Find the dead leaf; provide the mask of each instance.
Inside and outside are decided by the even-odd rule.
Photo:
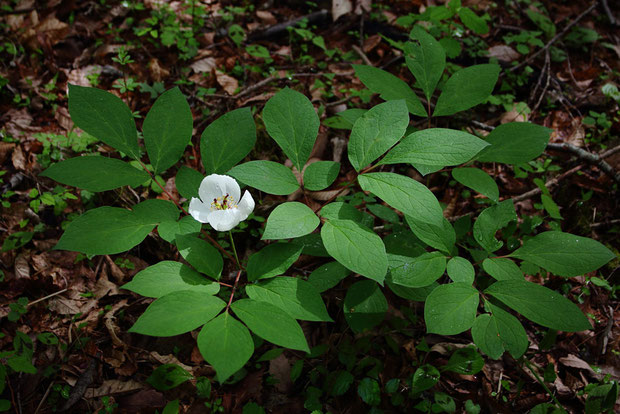
[[[378,46],[381,42],[382,38],[379,34],[377,34],[367,38],[364,42],[363,49],[364,53],[368,53]]]
[[[172,354],[164,356],[153,350],[149,355],[153,361],[162,364],[175,364],[181,367],[187,371],[194,376],[194,367],[189,366],[182,363]]]
[[[331,10],[332,16],[333,21],[335,21],[341,16],[350,13],[353,9],[353,5],[352,0],[332,0],[332,6]]]
[[[521,55],[515,50],[509,46],[505,45],[496,45],[488,48],[488,56],[496,58],[500,61],[509,63],[518,59]]]
[[[280,354],[279,356],[271,360],[269,364],[269,373],[275,377],[278,381],[275,385],[277,390],[283,393],[288,393],[291,389],[293,385],[290,376],[291,368],[291,364],[287,357],[283,354]]]
[[[18,170],[25,171],[27,167],[26,166],[26,159],[23,152],[21,148],[21,146],[17,146],[13,152],[11,157],[13,166]]]
[[[161,82],[161,81],[169,76],[169,71],[161,66],[157,58],[152,58],[148,64],[148,68],[151,76],[153,80],[157,82]]]
[[[44,36],[47,40],[53,46],[61,40],[64,39],[69,31],[69,26],[68,24],[57,19],[55,13],[51,13],[42,21],[38,24],[26,30],[21,39],[28,44],[30,48],[35,49],[39,47],[41,36]]]
[[[220,71],[216,71],[216,78],[218,83],[229,95],[233,95],[237,90],[239,86],[237,79],[234,78]]]
[[[124,393],[134,391],[144,388],[143,384],[138,381],[132,380],[125,381],[115,380],[105,380],[101,386],[95,389],[93,388],[87,389],[83,396],[86,398],[96,398],[104,396],[109,395]]]
[[[216,66],[216,62],[214,58],[210,57],[207,57],[194,62],[190,66],[195,73],[210,73]]]
[[[257,12],[256,10],[256,15],[264,24],[269,25],[274,25],[278,22],[277,21],[276,19],[271,12],[262,10],[258,10]]]
[[[19,254],[16,258],[14,263],[15,277],[17,279],[22,279],[22,278],[26,279],[30,278],[31,273],[30,270],[29,261],[27,257],[23,254]]]
[[[0,164],[4,163],[4,162],[8,156],[13,150],[16,146],[16,144],[14,143],[0,142]]]

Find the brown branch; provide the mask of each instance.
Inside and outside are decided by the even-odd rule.
[[[510,68],[509,71],[513,72],[528,64],[533,60],[539,55],[544,52],[554,43],[561,38],[574,26],[587,15],[596,7],[597,3],[595,0],[589,7],[570,23],[559,33],[554,36],[551,40],[540,49],[531,55],[521,63],[517,65]]]
[[[598,154],[591,153],[571,144],[565,143],[547,143],[547,149],[569,152],[577,156],[579,159],[596,166],[613,179],[616,183],[620,183],[620,173],[616,172],[612,166],[603,160],[603,158]]]
[[[227,313],[229,309],[231,304],[237,287],[240,277],[242,270],[238,270],[231,293],[229,299],[229,300],[226,306],[225,313]]]

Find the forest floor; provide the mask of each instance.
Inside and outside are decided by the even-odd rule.
[[[522,413],[541,403],[558,401],[570,413],[582,413],[593,387],[620,380],[620,311],[617,291],[620,275],[617,259],[594,275],[554,280],[553,287],[570,295],[594,324],[594,330],[575,333],[544,331],[530,323],[525,325],[531,343],[526,366],[507,355],[496,361],[489,359],[476,375],[443,372],[437,386],[415,399],[402,400],[386,385],[391,378],[410,378],[419,363],[444,365],[451,349],[472,343],[468,333],[451,337],[426,334],[420,305],[389,294],[390,327],[357,336],[347,329],[341,309],[344,286],[330,290],[324,298],[336,323],[301,324],[312,346],[324,346],[324,353],[314,358],[264,344],[242,373],[221,386],[213,380],[214,371],[204,362],[191,335],[157,339],[126,332],[149,301],[119,287],[145,267],[179,254],[153,237],[126,254],[90,257],[53,248],[69,221],[95,205],[129,206],[150,192],[166,199],[157,186],[96,194],[58,185],[38,174],[53,163],[80,153],[111,150],[79,135],[69,117],[66,92],[68,83],[113,91],[132,108],[138,125],[158,95],[177,84],[190,103],[194,117],[193,146],[184,154],[185,165],[200,170],[198,142],[204,127],[226,112],[249,105],[259,114],[265,102],[280,89],[289,85],[309,96],[323,120],[346,108],[366,108],[382,100],[371,94],[355,76],[351,63],[376,65],[407,80],[402,55],[393,43],[406,40],[412,23],[428,8],[426,0],[337,2],[271,1],[263,3],[203,1],[141,2],[105,0],[4,1],[0,11],[0,181],[2,209],[0,242],[2,376],[7,375],[2,394],[15,413],[86,412],[113,413],[161,412],[169,401],[179,400],[179,412],[169,407],[167,412],[300,413],[317,409],[333,413],[378,412],[445,412]],[[545,155],[519,177],[503,169],[494,176],[504,194],[518,198],[521,215],[547,215],[535,198],[546,181],[561,212],[563,230],[597,239],[618,251],[620,226],[618,185],[599,161],[620,172],[619,70],[620,32],[606,2],[463,1],[491,27],[487,34],[473,34],[456,16],[436,26],[446,40],[450,64],[464,66],[496,60],[504,67],[488,110],[473,109],[458,117],[434,120],[436,127],[466,128],[480,133],[507,121],[526,120],[554,129]],[[339,161],[348,131],[322,125],[313,158]],[[352,377],[342,393],[317,388],[318,366],[331,380],[353,362]],[[372,408],[363,401],[358,384],[371,370],[381,384],[380,403]],[[162,364],[177,364],[190,373],[172,388],[152,377],[153,371]],[[259,124],[257,145],[251,158],[284,160]],[[24,347],[31,347],[33,371],[28,366],[11,366],[6,358]],[[475,207],[471,197],[450,206],[452,216],[465,215]],[[442,202],[451,203],[444,179],[428,184]],[[293,268],[303,276],[313,259],[303,256]],[[178,197],[171,174],[161,178],[166,190]],[[405,334],[395,321],[400,318],[413,321]],[[587,154],[603,157],[591,161]]]

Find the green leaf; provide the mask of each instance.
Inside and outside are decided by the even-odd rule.
[[[499,359],[505,350],[508,350],[514,358],[520,358],[526,351],[529,345],[529,341],[525,330],[517,318],[500,307],[488,302],[486,303],[492,315],[485,314],[478,317],[472,328],[472,337],[481,350],[494,359]],[[484,317],[479,321],[480,317]]]
[[[413,301],[424,302],[430,293],[438,286],[437,281],[427,286],[420,288],[411,288],[395,284],[392,280],[391,274],[389,272],[386,278],[386,283],[390,290],[398,296],[405,299]]]
[[[483,170],[476,168],[458,168],[452,170],[452,177],[458,182],[487,197],[497,203],[499,200],[499,189],[494,179]]]
[[[423,391],[427,390],[433,387],[438,381],[440,377],[440,373],[438,369],[431,365],[427,364],[418,368],[415,372],[412,378],[412,393],[419,393]]]
[[[333,396],[338,396],[343,395],[347,392],[351,385],[354,381],[354,377],[349,371],[339,370],[330,374],[329,383],[329,394]]]
[[[547,231],[525,241],[522,247],[513,252],[510,256],[533,263],[554,274],[568,277],[581,275],[596,270],[617,256],[606,247],[592,239],[557,231]]]
[[[360,381],[360,383],[358,386],[357,392],[361,399],[367,404],[371,406],[378,406],[381,401],[381,391],[379,385],[377,381],[371,378],[366,377]]]
[[[141,243],[155,227],[155,223],[145,223],[132,211],[120,208],[105,206],[88,211],[71,222],[54,249],[74,251],[94,255],[117,254],[128,250]]]
[[[217,119],[208,126],[202,133],[200,144],[201,158],[207,175],[215,173],[222,174],[227,171],[248,155],[254,146],[256,139],[256,126],[250,108],[247,107],[234,110],[227,113]]]
[[[443,218],[441,226],[433,224],[426,223],[413,216],[405,215],[406,221],[412,231],[421,241],[430,246],[449,254],[452,252],[456,239],[456,234],[453,226],[447,219]]]
[[[341,202],[333,202],[323,206],[319,213],[322,218],[329,220],[341,219],[342,220],[351,220],[366,227],[371,228],[374,222],[373,218],[367,214],[362,212],[349,203]]]
[[[470,9],[466,7],[459,8],[458,14],[463,24],[474,32],[479,35],[487,34],[489,32],[489,28],[485,20],[477,15]]]
[[[396,267],[390,269],[391,277],[393,283],[407,287],[414,288],[421,288],[429,285],[442,276],[446,268],[446,259],[444,255],[438,252],[425,253],[415,258],[407,258]]]
[[[461,348],[454,351],[446,365],[442,367],[442,370],[455,372],[464,375],[474,375],[481,371],[484,365],[484,361],[480,354],[476,350],[473,346],[468,346],[470,347]]]
[[[34,366],[31,361],[31,357],[24,355],[18,355],[7,359],[6,364],[12,369],[17,372],[31,374],[36,374],[38,370]]]
[[[250,256],[247,266],[247,276],[249,281],[273,277],[284,274],[289,267],[293,265],[300,255],[302,250],[301,246],[289,243],[275,243],[267,246]]]
[[[430,128],[412,133],[405,138],[382,159],[378,164],[419,163],[428,166],[437,166],[442,167],[462,164],[470,160],[484,148],[489,145],[485,141],[466,132],[451,129],[439,128]]]
[[[163,93],[155,102],[144,119],[143,127],[144,143],[155,174],[159,174],[173,165],[181,158],[186,147],[191,139],[193,128],[193,116],[188,103],[178,86]]]
[[[366,207],[369,211],[371,213],[380,219],[393,224],[400,224],[400,218],[398,214],[392,209],[382,204],[367,204]]]
[[[385,317],[388,307],[387,300],[376,283],[370,280],[364,280],[355,283],[348,288],[344,301],[344,309],[345,319],[347,323],[355,333],[361,333],[372,328],[382,322]]]
[[[445,84],[436,104],[433,116],[447,116],[473,107],[485,101],[491,94],[498,79],[500,68],[497,64],[482,64],[472,66],[459,70],[452,75]]]
[[[308,278],[308,282],[312,284],[316,288],[318,292],[323,292],[337,285],[342,280],[351,273],[351,271],[336,261],[330,262],[323,265],[313,271]]]
[[[496,128],[486,137],[486,141],[491,145],[487,147],[479,153],[476,159],[482,162],[496,162],[510,164],[518,164],[528,162],[538,157],[545,149],[550,137],[551,129],[535,124],[523,122],[513,122],[500,125]]]
[[[169,390],[193,378],[191,374],[181,367],[175,364],[165,364],[156,368],[151,375],[145,381],[158,390],[163,391]]]
[[[128,332],[160,337],[166,337],[178,335],[191,331],[206,323],[218,314],[226,305],[223,300],[208,293],[193,291],[175,291],[155,300],[138,319]]]
[[[447,273],[451,280],[455,282],[461,282],[469,284],[473,284],[475,277],[475,271],[473,266],[470,261],[464,258],[456,256],[452,258],[448,261],[446,269]]]
[[[283,165],[272,161],[258,160],[248,162],[235,166],[227,173],[241,182],[269,194],[280,195],[287,195],[292,193],[299,188],[299,184],[292,170]]]
[[[48,177],[62,184],[73,186],[93,192],[100,192],[115,189],[127,185],[135,188],[149,180],[149,176],[145,171],[135,168],[129,164],[117,159],[100,156],[78,156],[52,165],[40,174],[40,176]]]
[[[323,125],[331,128],[338,129],[344,129],[351,130],[355,122],[361,115],[368,110],[356,108],[352,108],[337,113],[333,116],[328,118],[323,121]]]
[[[180,212],[176,205],[172,201],[159,199],[148,199],[133,206],[134,215],[136,219],[144,223],[152,224],[154,225],[164,221],[175,221],[179,218]]]
[[[68,105],[71,118],[76,126],[110,146],[136,159],[140,159],[140,151],[138,145],[136,126],[131,111],[121,99],[110,93],[96,88],[85,87],[69,84]]]
[[[217,280],[220,278],[223,267],[223,260],[219,251],[206,241],[190,234],[191,235],[182,235],[176,238],[176,242],[179,252],[187,262],[200,272]]]
[[[301,171],[310,155],[316,139],[320,122],[314,107],[308,98],[295,90],[284,88],[267,101],[262,114],[264,123],[268,133],[274,139],[296,168]]]
[[[411,42],[405,45],[405,55],[407,66],[416,79],[417,83],[423,91],[426,97],[429,101],[444,71],[446,60],[445,52],[443,48],[432,35],[428,34],[425,29],[416,24],[410,34],[410,37],[418,41],[418,44]]]
[[[170,293],[178,291],[191,291],[213,295],[219,293],[219,284],[208,280],[189,267],[178,262],[172,261],[162,261],[137,273],[130,282],[125,284],[120,288],[132,291],[146,297],[159,298]]]
[[[340,163],[332,161],[319,161],[309,164],[304,171],[303,178],[304,188],[311,191],[319,191],[329,187],[334,182],[338,175],[340,170]]]
[[[512,221],[517,220],[514,204],[512,199],[507,199],[493,206],[487,208],[482,211],[474,224],[473,229],[474,238],[482,248],[489,252],[494,252],[503,246],[503,242],[495,239],[495,233]]]
[[[174,243],[177,237],[183,235],[197,235],[201,229],[201,223],[197,221],[191,216],[184,216],[178,221],[162,221],[158,226],[158,233],[160,237],[170,243]]]
[[[415,217],[418,221],[442,227],[444,218],[442,210],[435,196],[427,187],[411,178],[399,174],[391,173],[371,173],[358,176],[359,183],[363,190],[371,192],[391,206],[407,215]]]
[[[427,298],[425,303],[424,316],[428,332],[443,335],[456,335],[468,329],[473,325],[476,315],[479,299],[479,295],[478,290],[465,283],[457,282],[453,283],[441,285],[434,289]]]
[[[216,370],[218,382],[222,383],[239,370],[245,365],[252,355],[254,351],[254,343],[250,334],[247,328],[228,313],[227,312],[220,315],[203,326],[197,338],[197,344],[200,351],[205,360]]]
[[[323,226],[321,230],[321,237],[328,253],[347,268],[353,271],[376,281],[382,284],[387,271],[387,258],[384,244],[380,237],[370,230],[350,220],[329,220]]]
[[[296,238],[313,232],[320,225],[320,220],[312,210],[304,204],[297,202],[286,202],[279,205],[272,211],[267,220],[262,238],[263,240],[274,239]]]
[[[231,308],[239,318],[243,322],[248,326],[250,330],[260,337],[268,341],[277,345],[306,352],[310,351],[302,330],[300,326],[293,318],[276,306],[266,302],[257,301],[250,299],[242,299],[232,303]]]
[[[182,165],[179,169],[175,178],[175,184],[180,195],[188,200],[194,197],[199,198],[198,190],[200,185],[202,181],[205,177],[199,172],[191,168]]]
[[[319,293],[311,283],[294,277],[277,277],[272,279],[252,285],[246,285],[246,292],[249,297],[257,301],[267,302],[276,306],[291,316],[296,319],[311,321],[333,321],[328,314],[324,303]]]
[[[357,119],[352,129],[348,145],[348,157],[352,165],[358,172],[382,155],[402,138],[409,122],[409,117],[405,104],[403,100],[392,100],[375,106]]]
[[[591,325],[580,309],[573,303],[559,293],[531,282],[514,280],[497,281],[486,289],[485,293],[496,298],[525,317],[540,325],[561,331],[573,332],[591,329]]]
[[[179,400],[177,399],[167,403],[163,410],[162,414],[179,414]]]
[[[368,89],[374,93],[378,93],[382,99],[387,101],[404,99],[410,113],[422,117],[428,117],[427,113],[419,99],[413,90],[408,86],[406,82],[386,71],[371,66],[363,65],[353,65],[356,75]]]
[[[506,280],[524,280],[523,274],[518,265],[508,258],[487,258],[482,262],[482,266],[485,271],[495,279],[499,281]]]

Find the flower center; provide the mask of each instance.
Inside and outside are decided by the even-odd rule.
[[[233,197],[228,194],[213,199],[213,201],[211,204],[211,210],[225,210],[234,208],[238,207]]]

